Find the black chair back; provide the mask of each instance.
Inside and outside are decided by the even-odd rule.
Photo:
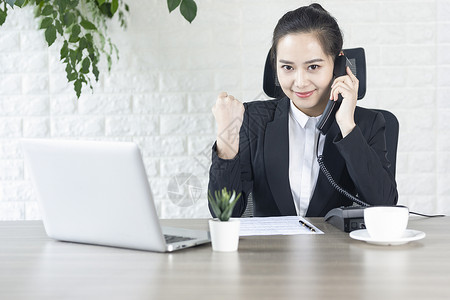
[[[391,164],[390,169],[394,178],[396,174],[396,163],[397,151],[399,131],[399,124],[398,120],[394,114],[388,111],[384,110],[376,109],[371,109],[373,110],[382,113],[385,119],[386,123],[385,127],[386,127],[385,133],[387,150],[387,157]]]

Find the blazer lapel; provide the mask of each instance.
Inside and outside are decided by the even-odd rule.
[[[270,189],[281,214],[284,215],[296,215],[295,205],[294,204],[290,187],[289,178],[289,140],[288,125],[289,99],[286,97],[281,99],[276,109],[274,118],[272,122],[267,123],[264,144],[264,158],[266,175]]]

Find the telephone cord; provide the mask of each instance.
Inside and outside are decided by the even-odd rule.
[[[317,157],[318,163],[322,172],[323,172],[327,179],[334,189],[338,190],[337,191],[345,196],[357,204],[364,207],[370,206],[369,205],[353,195],[338,185],[334,180],[332,176],[327,169],[323,161],[323,155],[321,155]]]

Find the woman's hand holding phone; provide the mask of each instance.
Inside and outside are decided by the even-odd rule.
[[[349,67],[346,67],[347,75],[341,76],[335,79],[333,84],[331,87],[330,101],[331,100],[337,101],[339,94],[343,97],[342,103],[336,113],[336,121],[341,131],[343,138],[347,135],[353,130],[356,125],[354,121],[354,113],[358,96],[359,81],[356,77],[351,71]]]
[[[219,93],[219,95],[214,106],[213,105],[212,111],[216,121],[218,130],[217,135],[217,152],[219,157],[225,159],[233,159],[237,154],[239,150],[239,134],[243,119],[243,116],[245,109],[243,104],[232,96],[227,94],[226,92]]]

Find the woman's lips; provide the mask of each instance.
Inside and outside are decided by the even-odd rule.
[[[307,98],[311,96],[314,92],[316,90],[311,90],[313,91],[303,92],[294,92],[298,97],[303,98]]]

